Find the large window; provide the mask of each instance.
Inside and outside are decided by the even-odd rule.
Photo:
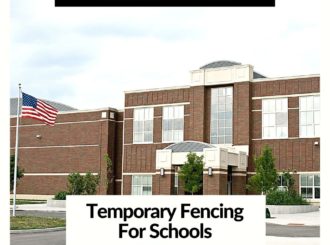
[[[288,138],[288,98],[280,98],[278,99],[263,99],[262,102],[262,139]]]
[[[184,106],[166,106],[168,107],[163,107],[163,128],[162,132],[163,142],[178,142],[183,141],[184,121]]]
[[[134,110],[134,115],[133,136],[133,142],[136,143],[152,143],[153,141],[153,108],[137,108],[135,109]]]
[[[233,87],[222,87],[220,88],[213,88],[211,91],[211,144],[232,144],[232,129],[233,95]]]
[[[300,97],[299,107],[300,121],[300,137],[319,137],[320,135],[320,98],[319,96],[303,96],[305,97]]]
[[[152,195],[152,175],[132,175],[132,185],[131,194],[134,195]]]
[[[320,175],[318,174],[301,174],[300,177],[300,192],[302,196],[303,197],[309,199],[320,199]]]

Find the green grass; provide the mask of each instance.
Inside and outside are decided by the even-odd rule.
[[[47,202],[46,200],[41,200],[25,199],[16,199],[16,205],[29,204],[43,204]],[[13,205],[13,199],[10,199],[10,205]]]
[[[51,228],[60,227],[65,227],[65,219],[55,218],[46,217],[26,216],[17,216],[13,217],[10,217],[10,229],[13,230],[37,229]]]

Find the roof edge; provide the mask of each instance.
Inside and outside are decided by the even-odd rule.
[[[252,82],[259,82],[272,81],[279,80],[294,79],[305,78],[316,77],[320,77],[320,74],[311,74],[307,75],[302,75],[290,76],[278,77],[268,78],[270,77],[262,78],[253,79]]]

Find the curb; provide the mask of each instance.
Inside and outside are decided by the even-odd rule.
[[[10,230],[10,234],[16,234],[33,233],[41,233],[50,232],[61,231],[66,230],[66,227],[57,227],[53,228],[37,229],[18,230]]]
[[[37,209],[25,209],[17,208],[16,211],[31,211],[46,212],[66,212],[66,210],[53,210]],[[10,208],[10,212],[11,211],[14,209]]]

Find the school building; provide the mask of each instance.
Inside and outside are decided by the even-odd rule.
[[[203,187],[201,193],[205,195],[214,194],[224,195],[231,194],[247,194],[246,185],[248,178],[255,173],[253,158],[260,154],[265,144],[272,148],[278,173],[288,169],[295,177],[295,188],[306,198],[313,201],[320,201],[320,76],[316,74],[274,78],[268,78],[255,71],[252,65],[245,65],[230,61],[216,61],[191,72],[191,85],[131,91],[126,91],[124,109],[104,108],[84,111],[75,109],[57,102],[48,102],[60,110],[54,127],[46,126],[33,119],[21,118],[19,148],[19,166],[25,170],[25,176],[19,181],[17,194],[52,195],[67,188],[67,176],[73,172],[98,174],[101,180],[98,193],[103,194],[128,195],[171,195],[184,194],[182,183],[178,178],[178,172],[190,151],[204,156]],[[16,123],[16,115],[14,108],[11,117],[11,151],[14,152]],[[110,156],[113,163],[113,179],[107,171],[106,153]],[[11,107],[15,108],[15,99],[11,100]]]

